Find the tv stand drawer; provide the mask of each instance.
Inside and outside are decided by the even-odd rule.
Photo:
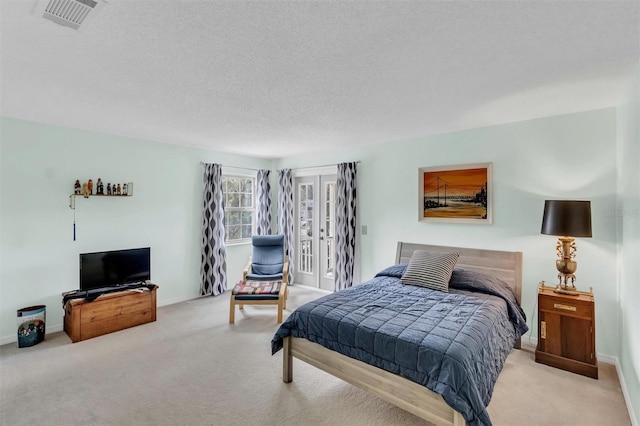
[[[67,302],[64,311],[64,330],[74,343],[80,341],[154,321],[156,320],[156,291],[158,287],[156,286],[151,290],[142,291],[134,290],[105,294],[90,302],[80,299],[71,300]]]

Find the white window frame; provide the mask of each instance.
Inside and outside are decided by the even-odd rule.
[[[247,243],[251,243],[251,236],[254,235],[256,228],[256,217],[257,213],[256,202],[256,177],[254,176],[237,174],[222,174],[224,201],[225,223],[225,244],[230,245]],[[227,205],[227,179],[232,179],[251,180],[251,207],[231,207]],[[230,239],[229,226],[237,226],[235,225],[229,225],[228,220],[231,212],[244,212],[247,211],[251,212],[251,233],[248,237],[242,238]],[[240,227],[248,225],[240,223]],[[241,191],[236,194],[246,194]]]

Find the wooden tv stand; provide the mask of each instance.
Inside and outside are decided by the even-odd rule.
[[[156,321],[156,293],[158,286],[154,286],[151,290],[144,288],[104,294],[89,303],[83,299],[73,299],[68,301],[64,307],[64,330],[71,339],[73,343],[143,324]]]

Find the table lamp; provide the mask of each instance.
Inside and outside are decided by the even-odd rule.
[[[556,264],[559,282],[555,291],[558,293],[574,295],[579,294],[574,284],[576,279],[574,274],[577,268],[577,263],[575,259],[577,248],[574,237],[592,237],[590,201],[560,200],[545,200],[541,234],[554,235],[559,237],[556,247],[558,257]]]

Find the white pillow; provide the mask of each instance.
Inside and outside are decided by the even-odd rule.
[[[403,284],[425,287],[435,290],[447,292],[450,279],[455,265],[459,257],[459,253],[444,253],[430,252],[423,250],[417,250],[413,253],[406,270],[401,279]]]

